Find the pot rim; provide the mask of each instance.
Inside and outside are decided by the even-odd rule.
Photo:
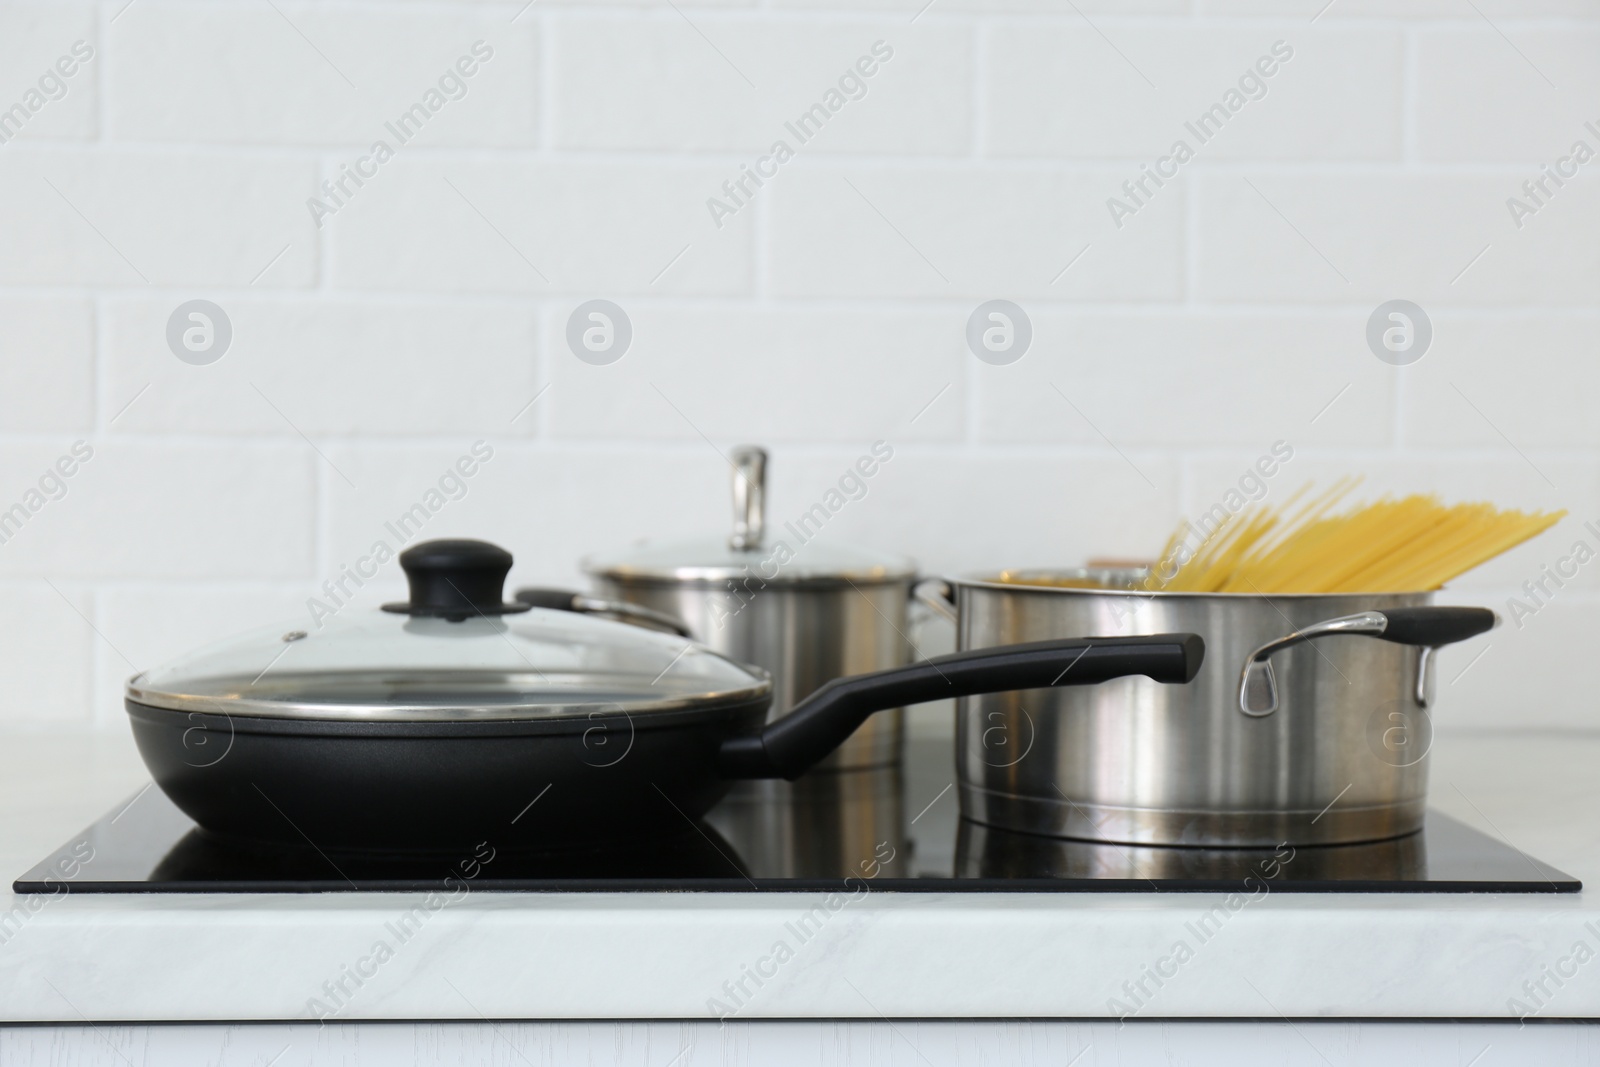
[[[1003,575],[1031,576],[1090,581],[1112,574],[1138,575],[1139,571],[1129,568],[1078,568],[1016,568],[998,571],[974,572],[944,577],[944,581],[955,587],[1035,594],[1134,597],[1146,599],[1208,599],[1241,603],[1290,601],[1311,603],[1354,598],[1381,599],[1430,597],[1442,590],[1376,591],[1321,593],[1251,593],[1154,590],[1087,585],[1074,586],[1039,584],[1021,580],[1005,581]]]
[[[804,590],[915,584],[919,577],[915,572],[901,574],[892,572],[824,575],[766,579],[747,571],[723,571],[714,567],[682,567],[675,575],[616,567],[604,568],[589,568],[585,565],[585,574],[620,585],[714,590],[726,590],[729,584],[745,580],[755,583],[760,590]]]
[[[786,573],[782,568],[770,579],[753,568],[762,560],[753,554],[751,561],[738,564],[688,563],[657,566],[630,562],[608,561],[602,557],[590,556],[580,560],[579,567],[587,576],[623,584],[722,588],[730,582],[749,581],[759,583],[760,588],[803,588],[914,583],[918,576],[916,565],[908,560],[892,565],[888,563],[822,571],[792,570]]]

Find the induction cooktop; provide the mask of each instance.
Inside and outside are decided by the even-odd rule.
[[[17,893],[436,891],[690,891],[1097,892],[1364,893],[1567,893],[1581,890],[1580,881],[1448,816],[1431,811],[1419,833],[1372,844],[1235,850],[1154,847],[1070,841],[1004,831],[964,820],[958,813],[950,743],[911,742],[902,767],[814,774],[797,782],[743,783],[702,821],[685,821],[681,833],[623,845],[540,853],[496,847],[492,828],[462,855],[354,853],[229,840],[202,832],[152,784],[136,793],[15,881]]]

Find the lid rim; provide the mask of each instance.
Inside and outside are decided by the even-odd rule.
[[[133,685],[138,676],[126,683],[124,701],[166,711],[312,722],[532,722],[580,719],[602,713],[650,716],[658,712],[717,709],[770,697],[773,683],[764,670],[757,686],[637,701],[603,701],[567,703],[477,704],[467,701],[457,705],[387,703],[375,704],[276,701],[233,697],[219,698],[191,694],[140,690]]]
[[[781,572],[770,579],[743,569],[690,565],[677,568],[642,568],[623,565],[592,566],[585,561],[580,565],[587,576],[622,582],[651,583],[665,585],[708,585],[749,578],[769,587],[804,586],[810,585],[887,584],[915,581],[919,573],[914,566],[903,570],[861,571],[845,571],[811,574],[786,575]]]
[[[296,736],[413,738],[436,737],[478,737],[535,735],[577,737],[605,722],[603,716],[555,718],[498,719],[476,718],[413,720],[383,719],[318,719],[184,712],[125,698],[124,710],[132,721],[190,727],[196,725],[244,734]],[[764,717],[770,699],[764,696],[711,707],[682,709],[636,717],[612,716],[612,721],[625,717],[629,725],[642,733],[727,717],[756,713]]]
[[[895,582],[916,579],[921,571],[915,559],[899,552],[880,551],[820,538],[817,532],[779,531],[769,528],[767,541],[744,548],[732,548],[726,541],[703,538],[648,540],[621,549],[587,554],[579,560],[579,569],[591,578],[680,584],[701,582],[750,581],[781,587],[831,582]]]

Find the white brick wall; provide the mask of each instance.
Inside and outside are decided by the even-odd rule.
[[[178,0],[0,4],[0,135],[25,116],[0,158],[0,511],[18,501],[80,439],[94,455],[0,552],[0,723],[119,730],[122,677],[220,633],[303,612],[306,596],[364,550],[477,439],[496,452],[426,532],[495,538],[518,554],[517,580],[575,582],[577,557],[646,537],[721,533],[727,517],[726,469],[710,446],[771,442],[774,515],[802,510],[875,438],[894,442],[895,458],[826,536],[911,552],[933,572],[1151,553],[1178,518],[1209,506],[1276,439],[1297,449],[1272,491],[1361,472],[1373,491],[1419,489],[1574,512],[1557,531],[1462,580],[1449,597],[1498,605],[1600,517],[1600,159],[1584,167],[1518,227],[1505,202],[1581,139],[1600,151],[1599,0],[871,0],[434,2]],[[1600,570],[1585,571],[1532,621],[1444,657],[1445,726],[1596,728],[1585,672],[1600,626]],[[1295,55],[1120,228],[1106,207],[1280,40]],[[1433,314],[1434,348],[1414,367],[1391,368],[1366,350],[1364,324],[1376,304],[1402,297]],[[967,316],[994,297],[1023,304],[1035,327],[1032,350],[1011,366],[981,364],[965,347]],[[579,302],[600,296],[625,307],[635,336],[620,362],[594,367],[567,350],[566,321]],[[225,309],[234,337],[221,361],[196,367],[168,350],[167,317],[197,297]],[[706,204],[782,139],[796,151],[717,224]],[[853,96],[803,145],[785,125],[841,87]],[[438,106],[405,144],[386,127],[432,91]],[[857,89],[839,79],[880,41],[893,51]],[[397,150],[356,185],[347,175],[381,138]],[[94,53],[58,83],[47,72],[80,41]],[[367,608],[399,591],[393,566],[358,599]]]
[[[841,162],[796,161],[769,192],[768,272],[774,296],[953,300],[957,328],[977,303],[1001,293],[1014,300],[1166,301],[1181,297],[1183,272],[1181,192],[1154,201],[1120,232],[1111,228],[1103,200],[1124,177],[1120,170],[1098,167],[1069,171],[1057,165],[1023,168],[1005,162],[854,168]]]
[[[1212,104],[1277,41],[1283,41],[1292,57],[1264,81],[1264,95],[1201,152],[1207,159],[1311,161],[1393,160],[1399,153],[1402,109],[1402,32],[1396,27],[1353,29],[1330,24],[1317,30],[1303,20],[1201,25],[1176,19],[1119,30],[1114,51],[1094,29],[1079,22],[998,26],[987,36],[984,63],[992,78],[986,98],[987,147],[994,155],[1076,159],[1115,157],[1154,158],[1184,134],[1183,126]],[[1066,107],[1066,102],[1109,97],[1118,100],[1115,108]]]

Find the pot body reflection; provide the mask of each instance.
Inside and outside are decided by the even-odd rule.
[[[962,819],[957,834],[955,873],[957,877],[995,879],[1114,879],[1169,882],[1237,882],[1245,892],[1268,893],[1272,884],[1285,881],[1363,881],[1386,882],[1421,881],[1427,878],[1426,838],[1421,832],[1371,843],[1331,846],[1294,846],[1286,844],[1262,848],[1192,848],[1132,845],[1067,839],[1013,832]]]
[[[866,770],[813,773],[793,782],[767,780],[739,783],[706,818],[764,878],[824,878],[855,877],[865,880],[904,877],[910,869],[901,768],[892,766]]]

